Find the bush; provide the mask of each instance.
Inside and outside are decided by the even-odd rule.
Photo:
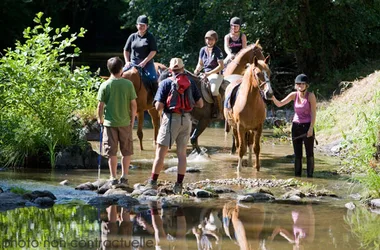
[[[77,139],[71,117],[75,111],[95,106],[95,99],[91,89],[97,79],[92,76],[87,67],[83,66],[72,70],[70,66],[69,61],[78,56],[81,51],[73,42],[79,37],[83,37],[86,30],[82,28],[78,34],[74,33],[65,38],[70,30],[68,26],[56,29],[50,28],[51,18],[42,19],[43,13],[38,13],[33,21],[37,24],[34,28],[27,27],[23,33],[25,40],[24,44],[17,40],[14,49],[7,49],[5,55],[0,60],[0,94],[1,120],[0,151],[3,156],[6,166],[12,166],[23,165],[26,157],[34,154],[42,149],[49,154],[51,167],[55,165],[55,150],[57,146],[66,146],[72,144]]]

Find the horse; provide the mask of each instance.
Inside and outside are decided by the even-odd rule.
[[[138,124],[137,134],[139,141],[140,145],[140,149],[143,150],[143,146],[142,142],[143,138],[143,134],[142,130],[144,118],[144,112],[146,109],[151,117],[154,133],[154,143],[156,143],[160,121],[160,117],[158,111],[154,108],[153,103],[154,98],[152,89],[147,89],[144,84],[138,68],[134,67],[129,70],[122,73],[122,77],[129,80],[133,83],[136,92],[137,98],[136,100],[137,104],[137,114],[138,120],[137,118]],[[155,66],[158,76],[162,69],[166,69],[166,66],[160,63],[155,63]]]
[[[249,150],[249,163],[252,163],[252,145],[253,147],[256,158],[255,167],[258,172],[260,169],[260,163],[259,159],[260,147],[260,140],[266,115],[266,107],[261,92],[261,87],[264,87],[264,97],[269,100],[273,94],[271,87],[269,78],[271,73],[269,67],[268,68],[269,57],[265,58],[265,60],[259,60],[255,57],[253,63],[246,70],[241,84],[230,84],[225,91],[225,96],[230,98],[225,102],[224,113],[226,120],[226,132],[228,132],[230,127],[232,127],[234,136],[236,139],[236,145],[238,149],[239,159],[237,168],[238,172],[241,169],[243,157],[246,152],[248,142]]]
[[[193,126],[190,138],[190,141],[193,149],[199,154],[202,153],[198,143],[198,138],[208,126],[212,120],[217,119],[212,117],[213,107],[211,91],[210,93],[207,88],[204,87],[208,85],[206,79],[202,79],[199,77],[186,70],[185,72],[189,79],[195,83],[197,87],[201,94],[204,101],[204,104],[202,108],[198,108],[196,107],[191,111],[191,115],[193,120]],[[160,73],[159,82],[171,76],[171,72],[169,70],[165,70]],[[223,100],[226,85],[224,82],[219,90],[219,92]]]
[[[234,59],[228,64],[223,73],[223,76],[226,77],[235,74],[239,75],[243,75],[245,71],[247,63],[248,64],[252,64],[255,57],[259,60],[265,60],[265,58],[262,52],[262,48],[260,44],[258,39],[255,44],[252,44],[243,49],[237,53]]]

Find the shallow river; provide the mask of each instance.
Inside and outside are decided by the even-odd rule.
[[[193,203],[177,207],[161,208],[161,204],[150,203],[136,211],[128,211],[114,205],[106,209],[98,209],[84,204],[92,197],[96,196],[95,192],[73,190],[80,183],[97,180],[97,170],[43,171],[0,171],[0,187],[7,188],[15,186],[31,190],[48,190],[54,193],[58,199],[57,204],[47,210],[31,207],[0,212],[1,249],[100,249],[99,246],[107,245],[102,249],[152,249],[157,245],[165,249],[358,249],[360,245],[359,239],[351,232],[351,225],[347,221],[352,220],[352,215],[344,206],[355,192],[356,187],[343,179],[327,173],[336,167],[337,160],[316,153],[315,179],[298,178],[303,181],[308,181],[320,188],[326,188],[337,194],[339,198],[319,198],[311,204],[299,205],[271,203],[250,203],[238,204],[234,201],[226,199],[200,199]],[[231,138],[225,139],[223,129],[209,127],[199,140],[200,145],[205,148],[206,154],[201,156],[189,155],[188,166],[201,169],[201,173],[187,173],[184,182],[193,182],[206,179],[236,178],[237,157],[229,154]],[[289,142],[279,142],[270,138],[268,131],[264,134],[261,153],[261,171],[257,173],[252,167],[244,167],[238,176],[246,178],[287,179],[293,177],[292,148]],[[153,130],[144,129],[144,152],[138,150],[138,141],[135,140],[135,152],[129,178],[130,184],[144,181],[149,177],[154,154],[152,140]],[[176,166],[175,146],[167,157],[166,166]],[[175,181],[176,173],[162,173],[159,178]],[[108,169],[102,169],[101,174],[102,178],[108,178]],[[70,186],[60,186],[58,182],[69,180]],[[98,150],[98,144],[93,142],[94,150]],[[120,244],[124,247],[114,248]]]

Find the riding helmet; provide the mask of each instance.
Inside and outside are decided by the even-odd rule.
[[[299,74],[295,79],[295,83],[307,83],[308,85],[308,77],[304,74]]]
[[[205,38],[214,38],[216,42],[217,40],[218,42],[218,34],[215,32],[217,31],[211,30],[209,31],[205,34]]]
[[[145,15],[140,15],[137,19],[136,23],[139,24],[143,24],[148,25],[148,17]]]
[[[238,17],[233,17],[230,21],[230,25],[239,25],[240,27],[241,23],[241,19]]]

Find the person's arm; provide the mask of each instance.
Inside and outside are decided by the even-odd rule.
[[[200,98],[197,102],[196,100],[194,107],[201,108],[203,107],[204,103],[202,98]]]
[[[272,100],[274,104],[278,107],[281,107],[287,104],[293,100],[295,99],[296,93],[297,92],[293,92],[291,93],[286,97],[282,100],[280,101],[278,101],[274,95],[272,98]]]
[[[233,56],[231,51],[229,47],[229,34],[227,34],[226,36],[225,34],[224,41],[224,49],[227,55],[227,58],[232,58],[232,56]]]
[[[158,51],[151,51],[148,55],[139,65],[139,66],[143,68],[151,59],[153,59],[157,52]]]
[[[130,62],[130,52],[125,50],[124,50],[123,54],[124,54],[125,65],[129,64]]]
[[[247,46],[247,38],[245,34],[242,34],[242,49],[246,48]]]
[[[160,112],[161,111],[164,109],[164,103],[157,101],[156,100],[155,105],[156,110]]]
[[[205,72],[206,77],[211,75],[212,74],[216,74],[218,73],[223,69],[224,65],[223,59],[218,59],[218,66],[212,70],[207,72]]]
[[[203,68],[204,67],[203,60],[202,62],[201,58],[199,58],[197,65],[194,71],[194,74],[197,75],[198,75]]]
[[[313,129],[315,124],[316,118],[316,98],[314,94],[315,93],[309,93],[309,101],[311,109],[311,122],[310,127],[307,133],[307,137],[309,137],[313,136]]]
[[[97,115],[98,123],[102,125],[104,121],[104,102],[99,101],[98,103],[97,110]]]
[[[131,110],[131,123],[132,129],[134,124],[137,111],[137,104],[136,99],[132,99],[134,100],[131,100],[130,104]]]

